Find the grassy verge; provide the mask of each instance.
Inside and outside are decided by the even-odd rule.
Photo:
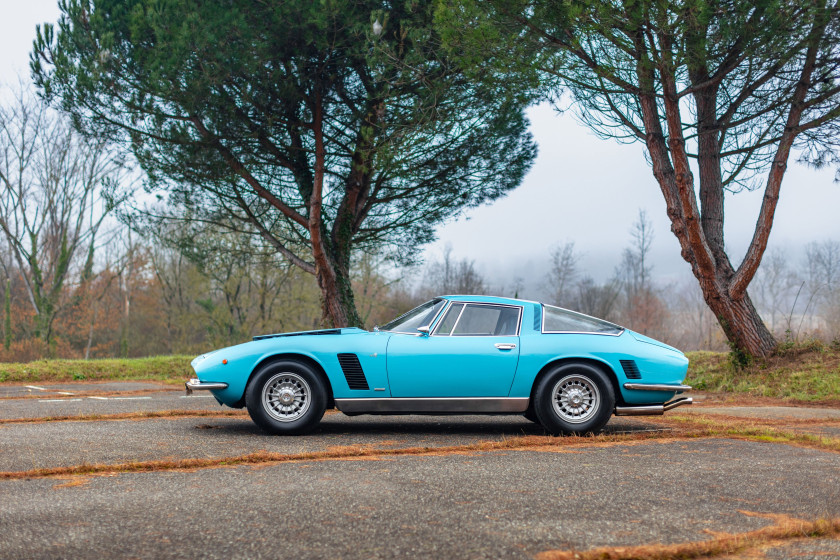
[[[687,353],[690,360],[687,382],[697,390],[719,393],[728,393],[803,402],[840,403],[840,349],[817,344],[785,349],[769,359],[742,369],[734,369],[727,353],[693,352]],[[179,383],[193,374],[189,364],[192,356],[162,356],[149,358],[86,360],[44,360],[22,364],[16,363],[0,364],[0,382],[13,383],[124,380],[148,380]]]
[[[161,356],[145,358],[86,360],[43,360],[26,363],[0,363],[0,382],[17,383],[57,382],[70,381],[139,380],[148,380],[170,382],[182,382],[193,374],[189,364],[194,356]]]
[[[698,390],[711,392],[747,394],[751,396],[807,402],[840,402],[840,350],[817,343],[804,346],[784,348],[767,360],[755,363],[743,369],[737,369],[732,366],[727,353],[693,352],[687,354],[690,361],[686,383]]]

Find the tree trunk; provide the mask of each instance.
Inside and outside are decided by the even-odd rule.
[[[738,361],[743,364],[749,361],[750,357],[766,357],[773,351],[777,343],[753,305],[750,297],[746,293],[741,299],[734,299],[725,288],[730,283],[725,279],[721,278],[714,282],[710,282],[698,277],[705,301],[714,314],[722,328],[733,351],[738,357]]]
[[[649,64],[640,63],[637,72],[644,93],[640,97],[648,150],[651,158],[653,173],[664,195],[673,232],[680,242],[682,256],[691,266],[693,274],[697,278],[706,302],[715,315],[740,363],[745,363],[752,357],[765,357],[771,354],[776,345],[776,341],[761,319],[745,290],[737,290],[739,273],[734,270],[724,250],[723,229],[723,191],[720,176],[719,150],[716,145],[717,133],[712,124],[714,117],[714,91],[697,97],[698,116],[701,122],[699,139],[701,174],[700,200],[703,210],[698,209],[693,177],[686,152],[675,77],[666,71],[660,73],[662,83],[664,118],[668,132],[667,141],[657,101],[653,69]],[[763,250],[762,246],[757,252],[759,261]]]
[[[326,264],[330,270],[322,272],[321,266],[316,267],[316,277],[321,293],[321,303],[323,312],[322,319],[324,326],[338,328],[342,327],[363,326],[356,308],[349,272],[328,257]]]
[[[337,262],[334,246],[326,234],[322,218],[323,188],[326,152],[324,145],[322,125],[322,105],[317,98],[314,110],[313,128],[315,139],[315,161],[312,192],[309,202],[309,218],[308,222],[317,282],[321,292],[322,322],[325,326],[337,327],[360,326],[360,321],[356,309],[349,274],[349,255],[343,252],[339,255],[345,263]]]

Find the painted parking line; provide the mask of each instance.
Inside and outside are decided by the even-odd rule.
[[[141,400],[152,399],[152,397],[148,396],[144,396],[142,397],[110,397],[110,400]]]
[[[108,400],[108,397],[96,396],[90,396],[86,398],[100,400]]]
[[[57,391],[58,394],[67,395],[72,395],[75,394],[71,392]]]
[[[183,395],[178,398],[186,399],[184,398],[216,398],[211,395]]]
[[[74,398],[70,399],[62,398],[64,399],[39,399],[38,402],[65,402],[80,401],[83,399],[78,398]]]
[[[43,391],[47,391],[47,389],[38,386],[26,385],[25,388],[26,388]]]

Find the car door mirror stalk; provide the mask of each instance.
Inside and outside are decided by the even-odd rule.
[[[430,332],[430,327],[428,326],[422,326],[417,328],[417,331],[421,333],[422,336],[429,336]]]

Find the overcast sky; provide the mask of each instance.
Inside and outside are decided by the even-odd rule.
[[[581,264],[585,272],[600,280],[611,274],[629,240],[629,231],[641,208],[646,210],[656,232],[652,248],[655,276],[666,282],[689,275],[688,265],[681,259],[677,240],[670,231],[664,200],[644,158],[641,144],[624,145],[598,138],[569,114],[559,115],[547,105],[529,109],[533,133],[539,146],[539,157],[521,186],[504,199],[471,211],[465,217],[439,228],[439,241],[427,248],[425,255],[438,258],[447,244],[452,247],[453,257],[474,259],[477,268],[497,284],[512,285],[514,278],[521,277],[532,294],[545,275],[551,247],[573,240],[584,256]],[[834,169],[815,170],[793,163],[784,178],[770,245],[785,248],[795,262],[807,242],[840,238],[840,185],[834,182]],[[0,80],[7,84],[16,80],[18,74],[28,78],[28,57],[37,23],[57,20],[58,12],[55,0],[26,0],[6,9],[0,21]],[[726,195],[726,236],[731,258],[738,263],[752,236],[763,192],[759,191]]]

